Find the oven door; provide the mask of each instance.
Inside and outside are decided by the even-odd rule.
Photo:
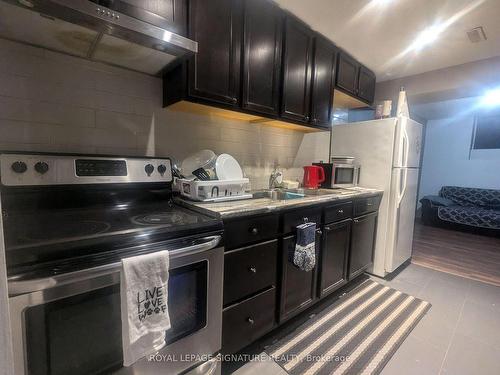
[[[72,374],[72,375],[117,373],[122,374],[175,374],[186,370],[208,359],[221,349],[223,248],[218,246],[221,236],[210,236],[197,241],[195,245],[170,251],[170,266],[168,292],[168,307],[172,326],[166,333],[167,345],[159,353],[165,356],[146,357],[127,368],[122,367],[122,349],[120,303],[120,263],[92,268],[52,278],[52,287],[10,297],[9,302],[13,334],[15,374],[44,375]],[[38,285],[43,285],[44,279],[39,279]],[[33,286],[37,283],[31,280]]]
[[[359,167],[351,164],[334,164],[332,170],[332,187],[340,188],[345,187],[352,187],[358,185],[359,173]]]

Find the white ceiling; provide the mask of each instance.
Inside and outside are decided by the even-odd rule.
[[[500,55],[500,0],[307,0],[274,0],[283,8],[288,10],[309,24],[312,28],[328,37],[374,71],[377,75],[377,80],[382,81],[416,74]],[[436,41],[417,52],[413,51],[405,52],[421,32],[429,26],[449,24]],[[479,26],[483,26],[487,36],[487,41],[472,44],[467,38],[466,31]]]

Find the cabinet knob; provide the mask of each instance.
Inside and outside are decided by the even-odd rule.
[[[305,121],[309,121],[310,117],[309,116],[305,116],[305,119],[304,117]]]
[[[257,272],[257,269],[254,267],[250,267],[249,270],[250,272],[255,273]]]
[[[322,235],[324,233],[319,229],[315,232],[319,235]]]
[[[251,229],[251,233],[254,235],[257,235],[258,233],[258,229],[255,227]]]
[[[254,319],[253,319],[250,317],[248,317],[247,320],[247,322],[253,325],[255,323]]]
[[[303,219],[302,219],[304,223],[308,223],[309,222],[309,218],[307,217],[303,217]]]
[[[237,103],[237,98],[232,98],[231,101],[233,103]]]
[[[341,214],[345,212],[344,211],[343,209],[339,209],[338,212],[339,213]]]

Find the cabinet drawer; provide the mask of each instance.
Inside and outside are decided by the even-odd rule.
[[[254,217],[248,217],[229,221],[225,223],[225,243],[227,249],[236,248],[250,243],[257,242],[277,237],[279,226],[279,216],[274,214],[272,215]]]
[[[283,233],[286,234],[295,232],[296,226],[302,224],[306,221],[311,222],[315,222],[318,228],[321,222],[321,208],[309,208],[307,209],[302,209],[286,213],[283,216]]]
[[[259,338],[272,329],[275,323],[276,295],[276,289],[274,287],[268,290],[242,302],[224,310],[223,315],[222,344],[222,349],[223,353],[233,353],[248,345]]]
[[[227,305],[266,288],[276,284],[277,266],[277,252],[278,240],[273,240],[264,243],[236,250],[226,253],[224,261],[224,305]]]
[[[329,206],[325,208],[325,223],[330,223],[343,220],[352,217],[353,207],[352,202],[345,202]]]
[[[368,198],[362,198],[355,200],[354,205],[354,216],[358,216],[377,211],[379,208],[380,203],[382,196],[378,195],[380,196],[366,197]]]

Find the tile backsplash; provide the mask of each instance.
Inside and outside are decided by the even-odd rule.
[[[6,40],[0,38],[0,149],[7,150],[150,156],[169,156],[181,160],[192,152],[207,148],[219,153],[229,153],[239,161],[254,188],[266,187],[269,175],[276,163],[284,170],[286,179],[302,179],[302,166],[318,160],[329,160],[329,132],[305,133],[295,130],[278,128],[247,122],[175,111],[162,108],[162,81],[158,78]]]

